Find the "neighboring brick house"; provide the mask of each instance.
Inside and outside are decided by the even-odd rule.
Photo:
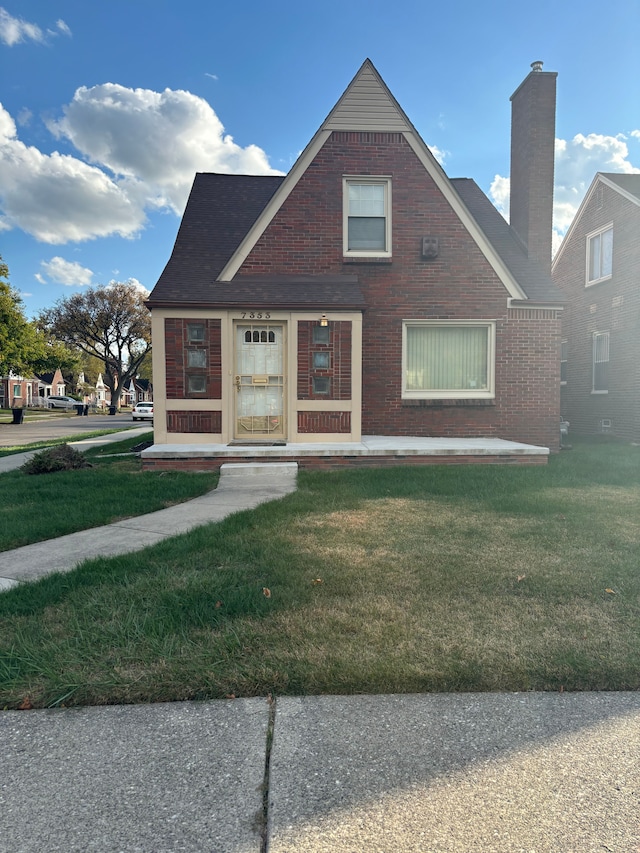
[[[38,379],[34,376],[27,378],[11,373],[8,376],[0,377],[0,408],[6,408],[32,406],[38,398]]]
[[[43,402],[46,402],[46,398],[52,395],[59,396],[66,396],[66,384],[60,368],[56,368],[54,372],[35,374],[38,381],[38,393]]]
[[[561,411],[570,422],[572,433],[584,435],[610,434],[628,440],[640,442],[640,174],[597,173],[553,262],[553,278],[566,298],[566,315],[563,319]]]
[[[558,449],[560,320],[562,298],[550,279],[556,73],[543,72],[538,62],[512,98],[513,122],[512,163],[512,220],[518,227],[512,229],[471,179],[449,180],[368,59],[286,177],[197,174],[171,257],[151,295],[156,445],[262,442],[358,442],[362,436],[496,437]]]

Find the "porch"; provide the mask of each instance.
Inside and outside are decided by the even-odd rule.
[[[349,467],[379,467],[393,465],[460,464],[546,464],[550,448],[494,438],[399,437],[395,436],[363,436],[361,442],[316,442],[312,443],[256,442],[224,444],[156,444],[142,452],[143,468],[150,470],[186,470],[201,471],[218,469],[223,463],[296,462],[300,469],[328,470]]]

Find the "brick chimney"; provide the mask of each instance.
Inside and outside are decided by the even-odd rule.
[[[511,97],[512,110],[510,188],[510,223],[526,246],[530,257],[535,258],[550,275],[551,269],[555,130],[556,92],[557,72],[542,72],[542,62],[538,61],[531,64],[532,70]]]

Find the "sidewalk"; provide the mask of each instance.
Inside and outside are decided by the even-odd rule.
[[[532,693],[280,698],[273,703],[256,699],[0,713],[0,739],[4,747],[0,785],[0,853],[88,853],[172,853],[176,851],[215,851],[219,853],[483,853],[636,853],[640,848],[640,693],[539,694]],[[270,721],[273,726],[273,747],[268,751]]]

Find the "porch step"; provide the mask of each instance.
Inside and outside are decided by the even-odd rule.
[[[267,480],[271,481],[296,480],[298,471],[298,462],[259,463],[225,463],[220,466],[220,486],[224,478],[227,482],[232,479],[234,485],[250,485],[257,480],[263,485]]]

